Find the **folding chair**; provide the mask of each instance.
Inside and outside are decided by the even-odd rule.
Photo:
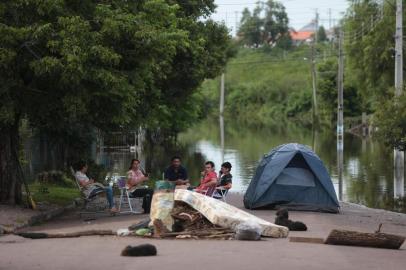
[[[226,202],[226,197],[228,193],[229,189],[227,189],[223,187],[216,187],[216,188],[212,195],[213,198],[223,200],[221,201]]]
[[[70,166],[70,171],[76,185],[81,195],[81,199],[83,200],[84,204],[83,208],[82,209],[86,211],[83,211],[79,212],[80,216],[83,214],[94,214],[98,213],[103,212],[107,209],[108,209],[108,205],[104,195],[105,195],[105,191],[103,186],[100,186],[100,189],[99,189],[94,192],[92,192],[90,196],[87,196],[84,192],[83,188],[80,186],[79,182],[76,177],[74,169]]]
[[[200,193],[207,196],[212,197],[215,192],[216,188],[216,186],[211,186],[213,187],[210,187],[205,190],[200,190],[199,194]]]
[[[130,193],[135,189],[129,189],[126,184],[126,177],[120,177],[117,182],[118,186],[120,190],[120,198],[119,205],[118,209],[119,213],[128,213],[139,214],[144,213],[140,211],[136,211],[134,206],[132,202],[140,198],[134,198],[130,197]],[[126,205],[128,208],[128,210],[121,210],[122,205]]]

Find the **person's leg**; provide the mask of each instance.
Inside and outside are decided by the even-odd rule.
[[[113,195],[113,191],[111,187],[109,186],[107,187],[105,187],[106,196],[109,204],[110,209],[116,208],[115,207],[115,205]]]
[[[146,189],[144,198],[143,199],[143,205],[144,213],[150,213],[151,204],[152,198],[154,192],[153,189]]]
[[[138,188],[140,189],[136,189],[132,192],[131,197],[138,197],[143,198],[142,208],[144,209],[144,213],[148,213],[150,212],[151,202],[153,194],[153,190],[152,189],[142,188]]]

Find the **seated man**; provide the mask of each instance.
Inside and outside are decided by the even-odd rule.
[[[181,158],[178,156],[173,156],[171,160],[171,165],[165,170],[164,174],[164,178],[165,180],[174,182],[177,185],[185,185],[189,184],[188,176],[187,171],[181,164]]]
[[[201,183],[200,184],[195,190],[197,192],[202,193],[206,195],[211,196],[213,193],[217,184],[217,175],[215,171],[214,163],[211,161],[207,161],[205,164],[205,169],[202,173]]]
[[[230,162],[226,162],[221,165],[221,169],[219,173],[219,177],[217,186],[216,191],[213,197],[220,197],[225,195],[228,190],[232,188],[232,176],[230,172],[232,167],[231,163]]]
[[[81,187],[83,192],[88,199],[102,190],[106,193],[106,196],[109,204],[110,210],[113,214],[117,212],[117,210],[114,204],[113,191],[111,187],[105,187],[101,184],[100,183],[96,183],[93,179],[89,179],[89,178],[86,174],[88,167],[87,163],[83,161],[80,161],[77,167],[78,171],[76,171],[75,176]]]
[[[143,202],[142,207],[144,209],[144,213],[149,213],[150,211],[152,198],[153,194],[153,190],[148,188],[142,187],[137,187],[142,183],[150,179],[146,176],[144,174],[140,168],[140,161],[137,159],[132,159],[130,169],[127,173],[127,185],[130,189],[131,197],[138,197],[143,198]]]

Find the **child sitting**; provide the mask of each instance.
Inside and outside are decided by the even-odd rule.
[[[226,162],[221,165],[221,169],[219,173],[219,175],[218,184],[215,192],[213,196],[214,197],[216,198],[224,196],[228,191],[228,190],[232,188],[232,176],[230,172],[232,167],[231,163],[230,162]]]

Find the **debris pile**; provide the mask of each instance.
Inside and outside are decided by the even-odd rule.
[[[160,226],[159,221],[154,223],[154,235],[160,237],[173,237],[179,239],[220,239],[224,240],[233,239],[234,231],[230,229],[217,226],[213,224],[205,217],[201,213],[194,209],[186,203],[180,201],[176,201],[172,210],[171,215],[174,220],[174,223],[172,227],[172,232],[166,231]]]

